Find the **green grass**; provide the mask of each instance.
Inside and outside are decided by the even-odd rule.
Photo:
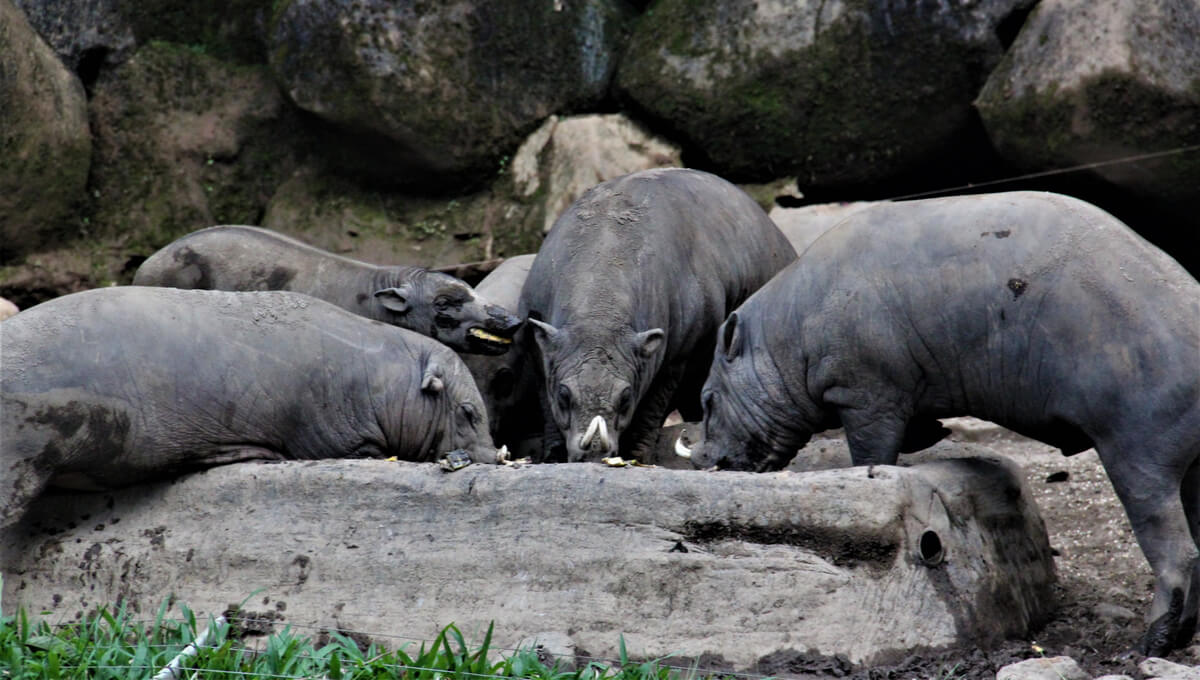
[[[234,624],[197,620],[192,610],[181,606],[182,619],[167,618],[168,603],[164,602],[152,622],[138,622],[122,607],[100,610],[75,623],[54,627],[44,621],[31,622],[23,610],[14,616],[0,616],[0,680],[119,679],[148,680],[169,664],[198,635],[208,628],[207,644],[184,663],[179,678],[246,680],[296,678],[374,680],[481,680],[485,678],[528,678],[534,680],[696,680],[698,673],[662,665],[662,659],[638,663],[630,660],[620,639],[620,659],[611,665],[594,662],[570,672],[543,665],[532,651],[493,656],[491,626],[480,645],[472,648],[455,625],[446,626],[427,648],[423,641],[414,654],[408,645],[389,650],[373,643],[363,649],[353,639],[331,630],[328,644],[319,645],[287,628],[269,637],[261,650],[251,650],[240,644]]]

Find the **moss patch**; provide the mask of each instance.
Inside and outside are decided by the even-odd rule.
[[[86,103],[82,86],[76,77],[65,69],[54,53],[39,39],[20,11],[8,2],[0,6],[0,42],[6,54],[0,61],[0,165],[0,262],[5,262],[46,243],[69,237],[73,233],[78,217],[78,207],[87,179],[92,148],[86,117]]]
[[[1015,95],[1000,83],[984,91],[978,105],[991,137],[1001,155],[1023,169],[1036,171],[1109,160],[1200,144],[1200,78],[1186,95],[1169,94],[1148,85],[1126,73],[1107,70],[1066,92],[1055,88]],[[1095,171],[1113,182],[1147,196],[1170,201],[1195,200],[1195,187],[1200,186],[1200,155],[1182,154],[1153,160],[1105,167]]]
[[[752,21],[750,3],[721,5],[721,10],[686,0],[662,0],[642,17],[618,77],[618,85],[645,113],[678,129],[692,148],[704,150],[699,164],[737,181],[760,181],[796,173],[804,185],[841,186],[898,175],[926,163],[968,124],[971,100],[982,82],[983,65],[998,58],[987,46],[960,42],[937,32],[926,18],[893,11],[886,27],[879,22],[877,3],[853,1],[837,20],[819,28],[813,43],[792,49],[751,50],[750,41],[729,39],[746,31],[744,24]]]
[[[132,28],[138,42],[163,41],[187,46],[197,52],[225,60],[253,64],[266,63],[266,51],[263,33],[278,0],[210,0],[206,2],[180,2],[176,0],[118,0],[117,9]]]
[[[92,203],[90,231],[101,236],[122,236],[132,251],[147,254],[186,232],[220,223],[258,223],[272,193],[307,151],[306,132],[286,107],[264,67],[234,65],[179,45],[157,42],[142,47],[127,64],[98,81],[90,112],[97,147],[89,192]]]
[[[631,24],[632,12],[622,1],[604,0],[562,3],[560,12],[553,3],[521,0],[492,0],[464,4],[472,11],[460,13],[428,8],[420,3],[396,7],[383,3],[355,3],[347,7],[298,5],[281,10],[271,32],[278,37],[270,49],[271,67],[302,107],[343,130],[351,141],[341,153],[340,165],[392,186],[418,184],[436,174],[437,179],[457,183],[486,181],[504,156],[513,152],[524,137],[552,113],[569,113],[594,106],[604,99],[615,63]]]

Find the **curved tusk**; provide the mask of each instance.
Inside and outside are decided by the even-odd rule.
[[[600,421],[599,435],[602,448],[606,451],[610,451],[613,449],[613,445],[609,437],[606,422],[598,416],[597,417]]]
[[[604,423],[603,419],[600,415],[596,415],[592,420],[584,434],[580,439],[580,448],[585,449],[589,447],[593,438],[597,432],[599,430],[604,427]]]
[[[690,459],[692,455],[692,450],[682,443],[682,435],[680,435],[675,442],[674,450],[677,455],[681,457]]]

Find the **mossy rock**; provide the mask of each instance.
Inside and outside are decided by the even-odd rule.
[[[1137,7],[1113,0],[1044,0],[1032,14],[1000,66],[993,72],[975,104],[998,154],[1021,170],[1035,172],[1097,163],[1091,171],[1107,182],[1146,198],[1174,205],[1190,204],[1200,209],[1200,153],[1171,153],[1200,143],[1200,5],[1170,0],[1151,0]],[[1129,162],[1122,160],[1160,152],[1168,154]]]
[[[139,44],[156,41],[177,43],[218,58],[237,62],[262,64],[266,62],[265,28],[278,2],[274,0],[209,0],[205,2],[193,2],[186,0],[115,0],[120,16],[131,26]]]
[[[78,207],[85,193],[92,147],[87,120],[85,93],[79,80],[65,68],[53,51],[39,38],[22,13],[8,0],[0,0],[0,156],[0,254],[0,264],[71,234],[79,228]]]
[[[795,174],[803,186],[842,187],[885,180],[939,161],[964,135],[971,120],[971,102],[988,72],[1002,54],[993,28],[1021,3],[1011,0],[931,8],[924,2],[900,6],[876,0],[778,2],[659,0],[642,16],[618,72],[617,87],[626,101],[681,134],[705,167],[737,181],[760,181]]]
[[[183,46],[157,42],[141,47],[128,62],[98,80],[90,111],[97,149],[90,190],[93,206],[89,229],[95,235],[121,237],[131,252],[146,255],[184,233],[221,223],[257,224],[277,186],[290,174],[306,150],[306,132],[289,110],[264,66],[237,66]]]
[[[343,133],[342,165],[388,185],[435,185],[465,181],[485,182],[528,133],[550,114],[588,109],[605,99],[613,70],[632,24],[633,12],[622,0],[585,0],[578,2],[529,2],[525,0],[460,0],[442,3],[396,3],[380,0],[341,3],[330,0],[292,0],[281,6],[271,27],[269,59],[274,72],[294,103]]]
[[[42,0],[15,0],[15,4],[24,11],[30,23],[70,70],[79,74],[86,88],[91,86],[90,80],[104,64],[113,65],[125,60],[136,46],[134,32],[128,21],[121,14],[117,4],[126,0],[56,0],[49,2]]]

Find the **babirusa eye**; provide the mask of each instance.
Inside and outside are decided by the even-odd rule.
[[[479,413],[470,403],[463,403],[460,408],[468,423],[472,426],[478,425],[479,420]]]
[[[619,397],[617,407],[617,412],[622,414],[626,412],[630,409],[632,400],[632,390],[630,387],[626,386],[622,391]]]

